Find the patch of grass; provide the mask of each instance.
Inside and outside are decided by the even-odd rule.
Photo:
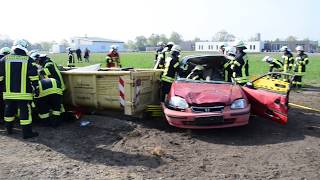
[[[146,68],[152,68],[154,61],[154,52],[131,52],[129,53],[122,53],[120,54],[123,67]],[[267,63],[261,61],[264,56],[269,55],[275,58],[281,59],[281,54],[275,53],[256,53],[252,54],[248,54],[249,58],[250,72],[250,76],[258,76],[267,72],[269,67]],[[307,72],[303,79],[304,82],[308,85],[316,86],[320,86],[320,54],[310,54],[309,57],[310,62],[307,67]],[[80,67],[85,66],[92,64],[100,63],[105,67],[105,59],[106,53],[92,53],[90,59],[90,63],[76,63],[76,66]],[[61,65],[66,66],[68,57],[66,53],[62,54],[51,54],[50,56],[56,63]],[[181,57],[188,55],[203,54],[207,54],[209,53],[197,52],[183,52]]]

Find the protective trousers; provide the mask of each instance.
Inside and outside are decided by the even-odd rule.
[[[5,122],[10,123],[12,123],[17,115],[19,115],[20,124],[23,126],[30,125],[32,122],[31,110],[30,101],[24,100],[5,100],[5,107],[4,118]]]

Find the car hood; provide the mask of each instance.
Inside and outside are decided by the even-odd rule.
[[[205,83],[175,82],[172,87],[171,90],[173,94],[171,95],[174,95],[179,96],[183,98],[190,104],[216,104],[216,103],[228,105],[232,103],[235,100],[244,97],[243,93],[241,89],[238,85],[228,84],[221,84]]]

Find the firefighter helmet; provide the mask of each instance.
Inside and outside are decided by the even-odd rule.
[[[280,48],[280,52],[289,51],[289,48],[287,46],[283,46]]]
[[[40,54],[36,51],[34,51],[30,53],[30,57],[34,60],[35,60],[40,57]]]
[[[111,50],[116,50],[117,51],[118,50],[118,46],[114,45],[112,45],[110,46]]]
[[[297,46],[296,49],[296,51],[304,51],[304,50],[303,46]]]
[[[245,43],[241,40],[235,42],[234,47],[239,48],[247,49]]]
[[[270,56],[265,56],[262,60],[262,61],[270,63],[273,62],[273,58]]]
[[[166,46],[174,46],[175,45],[174,42],[168,42]]]
[[[164,46],[165,44],[165,43],[161,41],[157,43],[157,46]]]
[[[179,52],[180,54],[181,50],[181,47],[178,45],[174,45],[171,50],[171,51],[175,52]]]
[[[28,42],[26,40],[22,39],[18,39],[14,41],[12,48],[12,50],[19,49],[20,49],[26,52],[26,53],[28,52],[27,48],[28,46]]]
[[[7,55],[11,53],[11,49],[8,47],[4,47],[0,49],[0,55]]]
[[[225,47],[225,55],[236,55],[236,48],[234,47],[229,46]]]

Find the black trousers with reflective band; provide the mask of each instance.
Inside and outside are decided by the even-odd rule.
[[[15,117],[19,117],[20,123],[22,125],[28,125],[32,123],[32,119],[31,110],[30,101],[26,100],[5,100],[5,107],[4,118],[5,122],[13,122],[15,118]]]
[[[162,86],[161,90],[162,88],[161,97],[161,102],[164,102],[165,100],[166,95],[170,92],[171,86],[173,84],[165,81],[162,81]]]
[[[61,114],[62,100],[62,96],[57,94],[52,94],[44,97],[38,98],[35,101],[36,107],[37,107],[40,119],[46,119],[50,117],[52,112],[53,117],[54,116],[60,116]]]

